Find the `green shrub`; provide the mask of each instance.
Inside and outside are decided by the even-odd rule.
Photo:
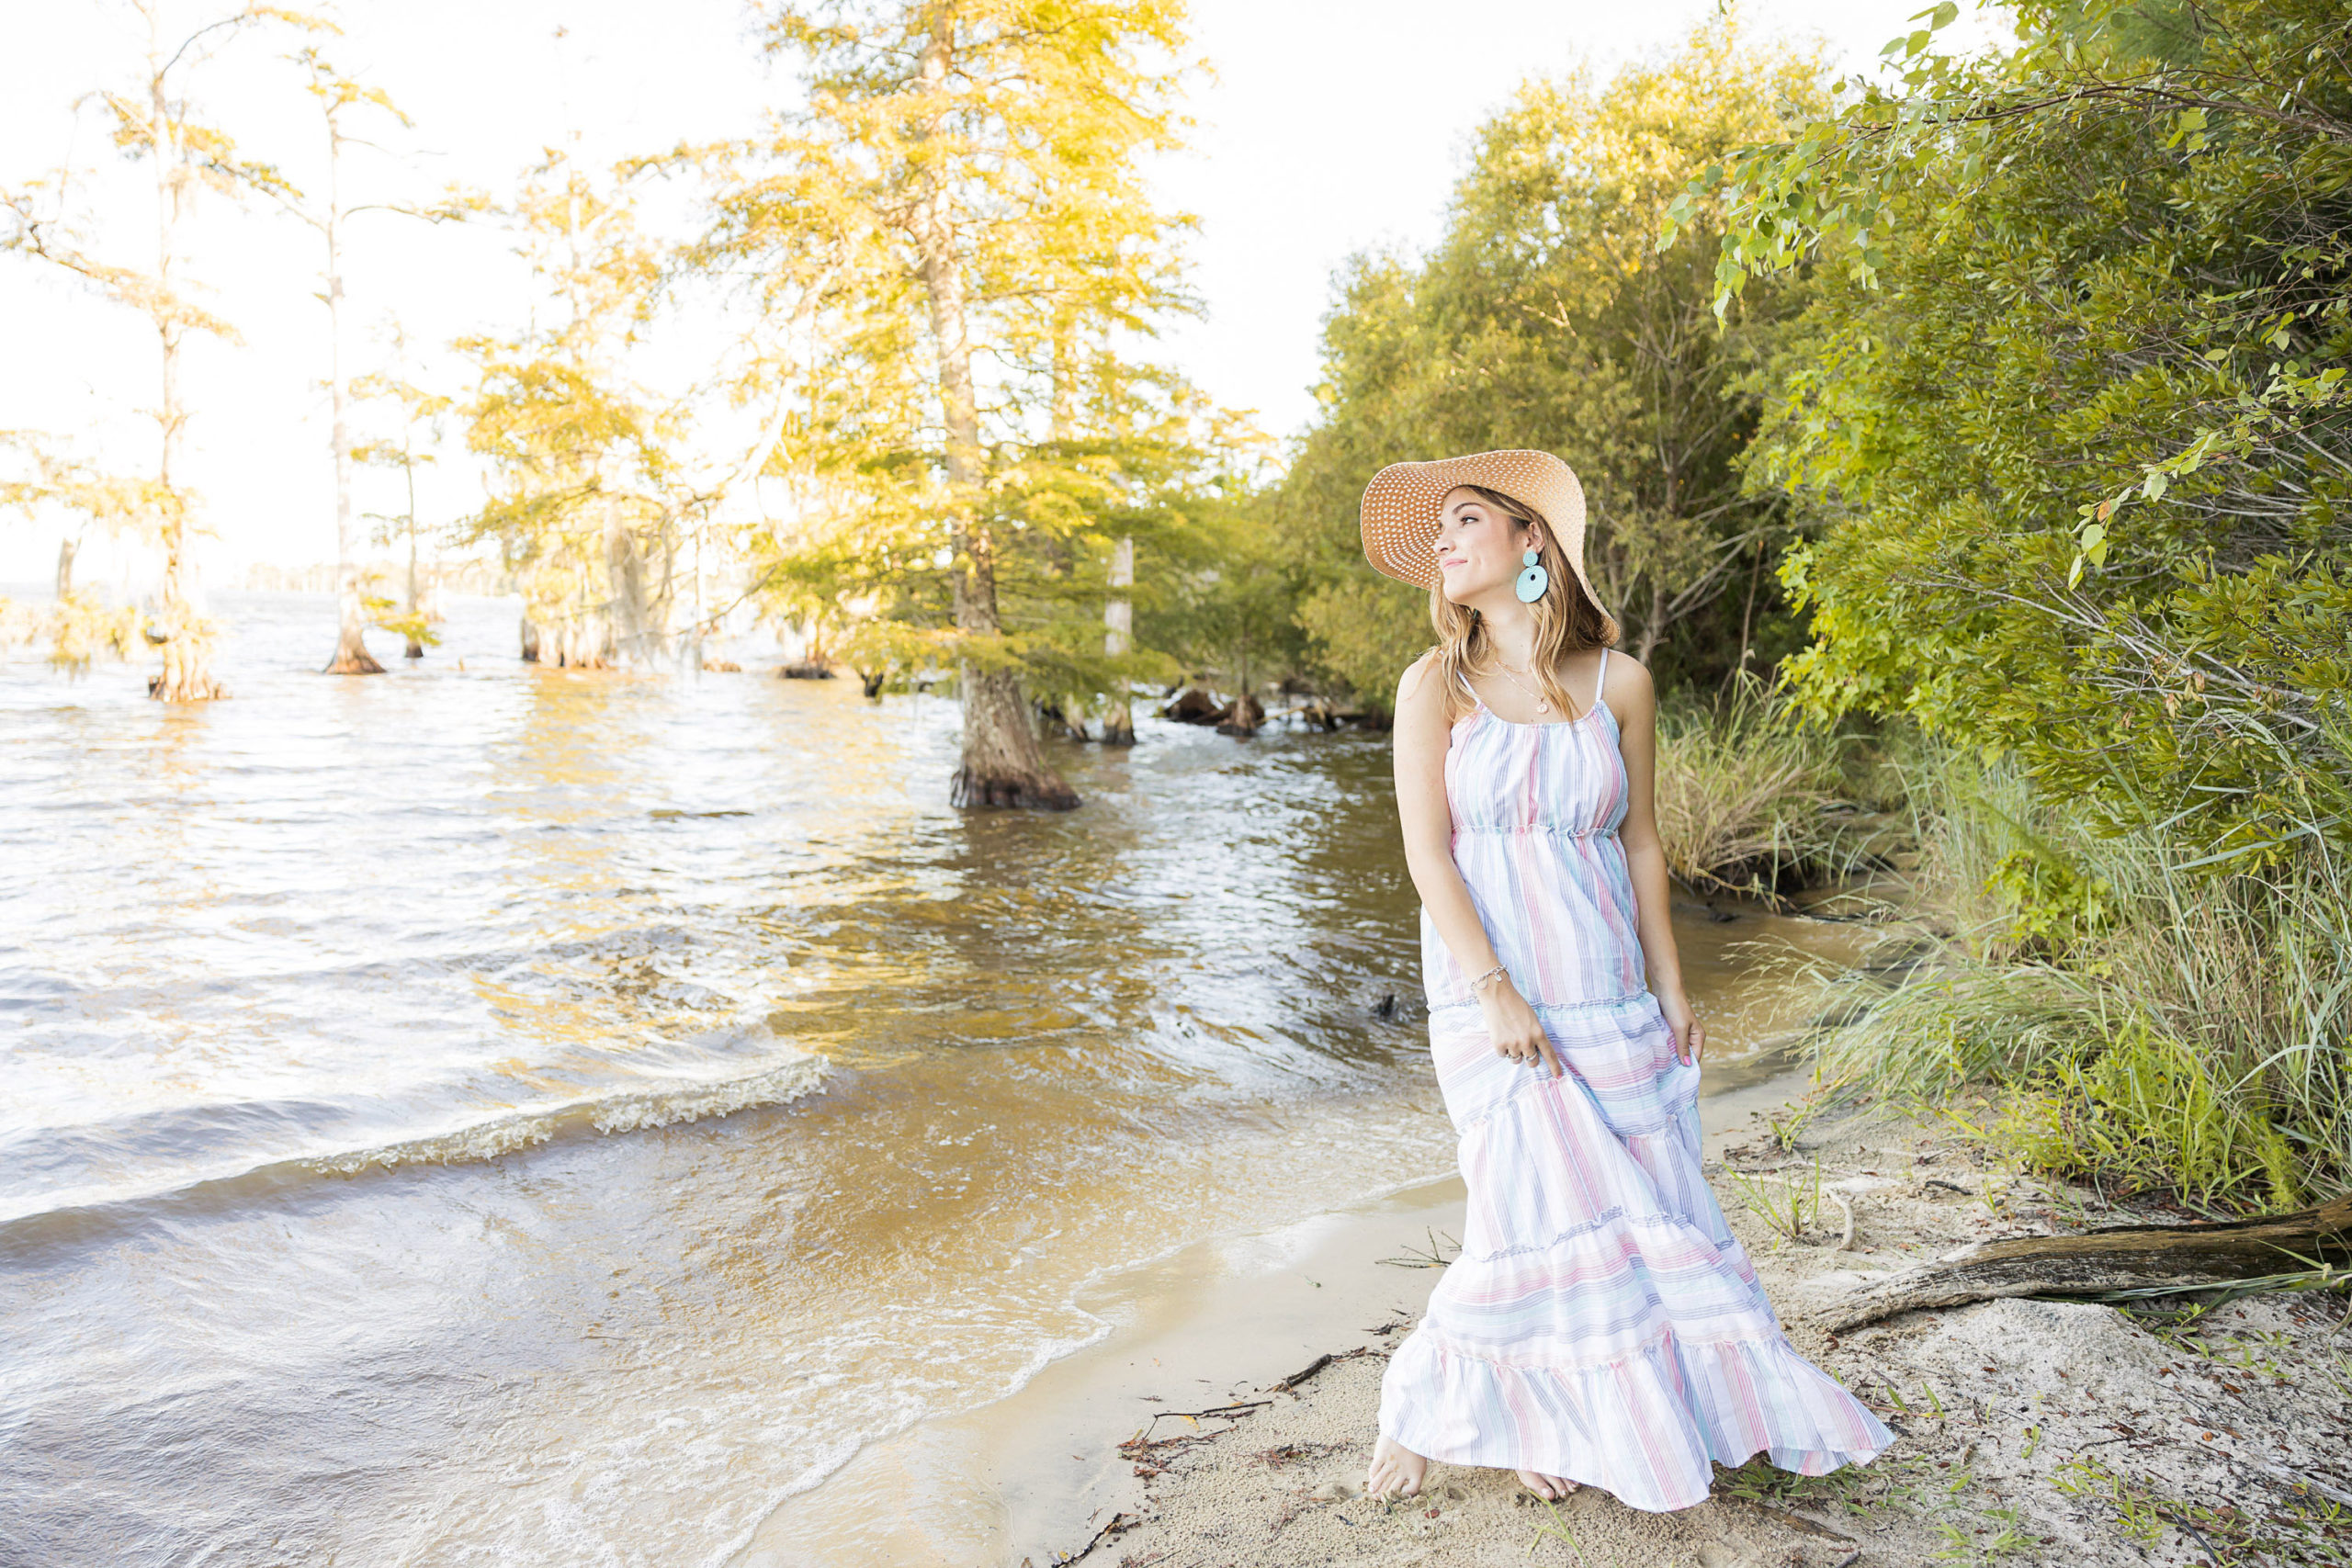
[[[1917,895],[1944,929],[1939,961],[1918,967],[1822,1043],[1821,1071],[1833,1083],[1946,1104],[1971,1083],[1996,1089],[1978,1132],[2031,1167],[2132,1190],[2166,1189],[2195,1203],[2252,1208],[2294,1205],[2352,1182],[2352,901],[2344,863],[2321,835],[2302,835],[2293,852],[2262,870],[2218,871],[2202,845],[2162,826],[2101,837],[2070,808],[2034,797],[2016,772],[1981,765],[1959,750],[1929,749],[1912,774],[1925,844]]]

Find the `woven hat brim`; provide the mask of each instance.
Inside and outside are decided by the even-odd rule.
[[[1582,486],[1568,465],[1550,453],[1509,449],[1430,461],[1392,464],[1376,473],[1363,494],[1359,515],[1363,544],[1369,564],[1386,576],[1429,590],[1441,581],[1432,550],[1441,530],[1443,498],[1455,488],[1472,486],[1496,491],[1527,505],[1542,515],[1591,603],[1600,604],[1582,561],[1587,518]]]

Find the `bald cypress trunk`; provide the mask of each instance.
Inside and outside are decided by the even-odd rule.
[[[147,636],[160,646],[164,668],[149,682],[150,696],[165,701],[206,701],[226,695],[209,671],[209,635],[193,605],[195,569],[188,556],[186,506],[175,485],[180,443],[187,419],[179,378],[186,324],[171,299],[177,227],[192,176],[183,127],[165,90],[166,61],[154,13],[149,15],[150,98],[158,208],[157,325],[161,355],[159,488],[166,507],[159,532],[165,558],[157,614]]]
[[[352,459],[347,431],[348,389],[342,364],[341,319],[343,283],[340,267],[341,210],[339,199],[340,136],[332,109],[328,114],[329,140],[328,203],[324,225],[327,257],[325,300],[329,314],[330,380],[337,544],[338,630],[335,652],[323,672],[340,674],[384,673],[384,667],[368,652],[364,640],[366,619],[358,557],[357,524],[352,507]]]
[[[1122,536],[1114,547],[1109,569],[1110,598],[1105,602],[1105,653],[1115,660],[1130,649],[1132,635],[1132,603],[1126,592],[1134,582],[1134,542],[1132,536]],[[1130,697],[1123,679],[1113,693],[1104,720],[1102,740],[1106,744],[1133,746],[1136,739]]]
[[[983,509],[981,438],[967,326],[963,258],[956,231],[953,195],[934,175],[927,175],[908,225],[917,248],[928,304],[946,434],[946,473],[952,497],[954,611],[957,631],[968,645],[1001,637],[993,529]],[[952,799],[958,807],[1069,809],[1079,805],[1079,797],[1046,763],[1014,671],[968,654],[958,663],[964,723],[959,764],[951,785]],[[954,44],[952,15],[943,6],[935,8],[919,73],[924,89],[934,95],[944,90]]]

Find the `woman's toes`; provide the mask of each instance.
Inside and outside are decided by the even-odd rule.
[[[1558,1501],[1578,1489],[1580,1483],[1563,1477],[1544,1474],[1528,1470],[1519,1470],[1516,1474],[1525,1487],[1539,1497],[1548,1501]]]
[[[1366,1494],[1375,1500],[1391,1496],[1410,1497],[1419,1491],[1427,1464],[1425,1460],[1385,1438],[1376,1442],[1373,1461],[1367,1474]]]

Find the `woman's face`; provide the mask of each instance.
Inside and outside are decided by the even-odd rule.
[[[1471,605],[1500,596],[1513,598],[1511,585],[1522,569],[1522,556],[1527,549],[1540,547],[1540,536],[1468,489],[1457,488],[1444,497],[1439,536],[1433,547],[1446,599],[1459,604]]]

